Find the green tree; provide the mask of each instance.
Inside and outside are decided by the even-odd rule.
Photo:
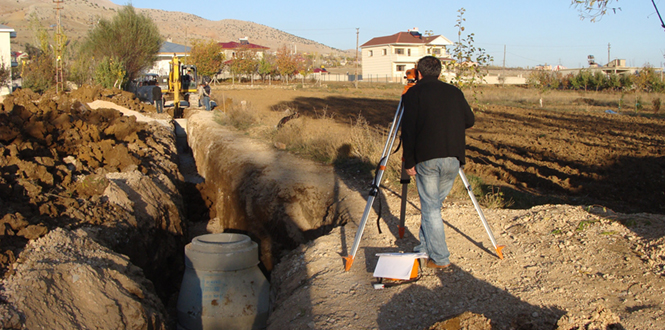
[[[614,73],[612,73],[608,76],[607,83],[607,87],[615,91],[620,89],[621,87],[621,78],[618,74]]]
[[[591,77],[590,82],[590,87],[594,88],[596,92],[597,91],[607,88],[608,84],[608,80],[607,75],[603,72],[599,71],[595,71]]]
[[[265,81],[265,77],[274,75],[276,71],[274,62],[275,62],[275,55],[265,54],[264,55],[259,61],[258,68],[258,73],[261,77],[263,81]]]
[[[212,40],[194,40],[189,56],[191,61],[197,68],[197,72],[204,77],[211,77],[217,74],[220,70],[225,59],[225,56],[222,52],[222,48],[220,44]]]
[[[110,20],[101,19],[97,25],[87,34],[83,47],[82,55],[91,57],[100,61],[106,58],[113,58],[122,59],[123,68],[127,76],[126,81],[130,81],[139,75],[141,71],[152,66],[156,60],[156,56],[163,42],[156,24],[147,16],[137,13],[132,5],[127,5],[118,11],[116,15]]]
[[[104,57],[98,64],[95,70],[94,77],[94,81],[106,88],[119,88],[125,83],[126,73],[123,68],[124,66],[121,60],[111,57]]]
[[[589,85],[592,78],[592,75],[589,70],[580,70],[577,74],[572,77],[570,81],[571,83],[572,88],[578,90],[582,89],[585,91],[587,91]]]
[[[76,84],[80,86],[84,84],[89,84],[93,82],[94,78],[94,74],[96,62],[91,56],[86,56],[85,54],[81,54],[81,45],[76,46],[72,47],[73,55],[68,68],[68,78]]]

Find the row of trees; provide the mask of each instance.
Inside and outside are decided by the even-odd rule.
[[[37,38],[36,45],[26,45],[26,51],[30,59],[20,70],[23,81],[23,87],[39,92],[43,92],[55,84],[55,71],[56,61],[62,61],[66,74],[66,79],[80,85],[87,83],[97,83],[107,88],[124,86],[146,69],[152,66],[163,42],[156,24],[147,16],[137,13],[132,6],[128,5],[119,10],[111,20],[101,19],[81,42],[67,42],[66,38],[61,39],[62,45],[56,45],[55,40],[40,23],[36,16],[31,17],[31,24]],[[278,76],[287,81],[299,72],[305,78],[313,69],[314,55],[293,54],[285,45],[279,49],[276,54],[259,57],[255,51],[247,47],[236,50],[235,55],[230,61],[226,61],[220,45],[212,40],[196,40],[193,44],[188,61],[197,66],[198,72],[206,77],[214,77],[224,69],[228,69],[234,77],[244,77],[252,80],[256,74],[264,79]],[[55,49],[63,49],[62,54],[56,54]]]
[[[26,45],[26,52],[31,60],[21,66],[23,88],[31,89],[37,92],[43,92],[55,84],[55,61],[62,61],[64,71],[68,74],[65,78],[78,84],[91,83],[98,83],[105,87],[121,87],[139,75],[141,71],[153,65],[160,48],[163,42],[156,24],[147,16],[136,13],[132,5],[128,5],[119,10],[112,20],[100,19],[94,28],[90,30],[84,40],[80,42],[67,42],[66,38],[59,39],[62,45],[56,45],[54,39],[40,23],[36,16],[31,17],[31,25],[37,36],[37,45]],[[62,54],[56,54],[55,49],[62,49]]]
[[[553,72],[541,70],[533,71],[528,78],[528,84],[544,91],[553,89],[572,90],[582,90],[586,91],[590,90],[599,91],[603,90],[622,91],[634,90],[648,92],[665,92],[665,84],[662,80],[660,74],[656,72],[654,68],[649,66],[644,66],[635,74],[620,74],[612,73],[608,74],[600,71],[581,70],[576,74],[570,74],[564,75],[558,72]]]
[[[247,46],[243,46],[234,52],[234,57],[226,61],[225,57],[219,44],[213,41],[196,40],[193,44],[188,61],[197,66],[198,72],[204,76],[212,77],[227,69],[230,72],[234,80],[237,78],[242,79],[243,77],[253,82],[254,77],[258,75],[262,80],[279,77],[283,79],[287,82],[295,75],[299,73],[305,78],[314,68],[314,55],[293,54],[285,45],[277,50],[276,54],[264,54],[261,56],[251,48]]]

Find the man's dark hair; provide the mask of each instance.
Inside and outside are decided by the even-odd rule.
[[[433,56],[425,56],[419,60],[417,64],[417,68],[421,75],[425,77],[429,77],[433,76],[438,78],[440,75],[442,67],[441,62],[439,59]]]

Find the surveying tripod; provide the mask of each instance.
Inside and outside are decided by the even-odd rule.
[[[396,138],[400,127],[404,109],[403,96],[409,88],[415,84],[417,74],[416,69],[409,69],[406,76],[408,83],[403,92],[394,118],[391,125],[386,143],[383,150],[376,174],[369,192],[367,203],[350,252],[348,256],[344,257],[345,261],[345,270],[349,271],[352,265],[360,243],[368,217],[375,199],[379,191],[382,178]],[[487,221],[477,201],[470,185],[463,171],[462,167],[459,167],[459,174],[489,237],[499,258],[503,259],[502,249],[506,246],[499,246],[496,241]],[[401,178],[400,182],[402,186],[400,221],[398,228],[399,238],[403,238],[405,230],[405,218],[407,199],[408,184],[410,183],[410,178],[406,173],[404,166],[404,160],[402,160]]]

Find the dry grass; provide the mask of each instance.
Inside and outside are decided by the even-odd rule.
[[[244,109],[241,104],[223,96],[224,101],[220,107],[226,109],[226,113],[220,113],[220,121],[244,131],[248,136],[270,141],[275,147],[289,151],[302,157],[333,165],[338,170],[351,174],[357,179],[369,181],[374,175],[387,139],[386,127],[373,127],[360,114],[347,123],[340,122],[326,106],[314,110],[314,116],[302,116],[290,120],[280,127],[275,126],[280,120],[298,110],[291,97],[314,98],[323,99],[332,95],[342,95],[350,99],[357,97],[395,100],[400,97],[404,86],[397,84],[362,86],[358,90],[346,82],[319,87],[310,87],[286,97],[276,90],[241,92],[226,91],[235,99],[250,99],[257,103],[257,109],[247,103]],[[637,110],[642,116],[660,111],[660,94],[626,94],[605,92],[551,91],[543,95],[543,110],[560,111],[604,111],[609,110],[633,113]],[[507,86],[482,86],[479,98],[481,104],[501,105],[524,108],[540,109],[538,91],[521,87]],[[494,208],[510,207],[513,203],[520,207],[530,204],[527,197],[509,189],[504,191],[496,187],[485,185],[479,177],[468,176],[474,193],[483,207]],[[401,152],[389,158],[382,184],[396,191],[400,190]],[[451,196],[458,199],[468,200],[467,193],[460,180],[456,180]],[[409,189],[415,195],[415,185],[412,180]],[[635,100],[640,100],[641,109],[635,106]],[[395,141],[394,149],[400,141]]]
[[[226,98],[223,103],[223,108],[218,108],[215,112],[215,121],[223,125],[230,125],[240,130],[245,131],[256,125],[260,124],[260,116],[257,110],[248,103],[229,102]],[[226,108],[226,111],[221,110]]]

